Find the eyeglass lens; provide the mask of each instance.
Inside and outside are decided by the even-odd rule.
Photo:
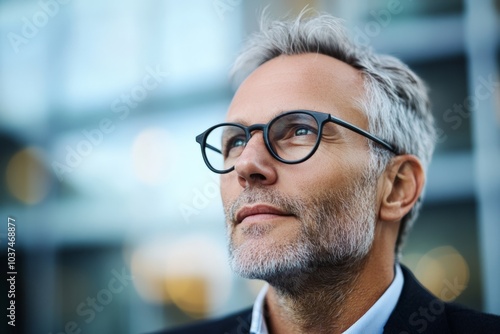
[[[268,137],[271,150],[280,158],[289,162],[297,161],[304,158],[311,153],[317,143],[318,137],[318,123],[314,117],[305,113],[290,113],[276,118],[270,123],[268,131]],[[208,134],[206,142],[205,151],[208,160],[213,168],[222,171],[232,168],[242,153],[249,139],[246,135],[244,128],[236,125],[222,125],[215,128]]]

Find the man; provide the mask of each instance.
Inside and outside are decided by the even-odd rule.
[[[227,222],[231,268],[239,275],[268,282],[252,308],[225,318],[194,325],[172,333],[500,333],[500,317],[483,314],[441,301],[422,288],[408,270],[397,262],[404,237],[416,218],[424,187],[426,170],[432,155],[435,134],[425,86],[411,70],[395,58],[375,54],[350,42],[338,20],[325,14],[309,18],[300,17],[292,22],[274,22],[252,37],[234,65],[233,77],[245,80],[238,87],[228,111],[226,123],[212,127],[197,137],[206,164],[213,171],[221,174],[221,191]]]

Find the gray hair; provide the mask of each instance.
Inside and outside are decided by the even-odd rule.
[[[396,146],[400,153],[416,155],[421,162],[425,171],[429,165],[434,148],[435,138],[434,120],[431,111],[426,87],[420,78],[399,60],[391,56],[376,54],[369,48],[354,44],[349,38],[341,20],[326,14],[321,14],[305,17],[311,11],[305,10],[294,20],[272,21],[264,18],[261,20],[260,31],[252,35],[247,42],[245,48],[235,61],[231,73],[234,82],[239,83],[254,70],[265,62],[281,55],[294,55],[308,53],[320,53],[340,60],[359,70],[363,75],[366,94],[362,101],[357,101],[360,109],[367,115],[370,132]],[[370,142],[370,168],[379,177],[387,166],[393,154]],[[395,251],[399,257],[405,237],[416,219],[421,205],[422,195],[416,204],[402,220]]]

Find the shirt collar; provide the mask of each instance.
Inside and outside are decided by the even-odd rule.
[[[254,303],[252,313],[252,317],[250,330],[250,334],[268,334],[268,332],[264,316],[265,296],[267,292],[269,287],[269,283],[266,283],[261,290],[258,295]]]
[[[400,296],[404,282],[404,278],[399,264],[395,264],[395,276],[391,284],[383,294],[367,312],[350,327],[343,334],[372,333],[383,333],[383,329],[386,323],[394,309]],[[250,334],[268,334],[268,332],[264,316],[265,296],[270,285],[266,284],[261,290],[256,299],[253,307]]]

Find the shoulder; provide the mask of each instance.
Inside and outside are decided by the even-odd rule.
[[[473,332],[490,333],[500,333],[500,316],[480,312],[464,307],[460,305],[451,303],[452,304],[446,304],[446,313],[451,331],[454,333],[469,333]]]
[[[149,334],[210,334],[212,333],[223,334],[242,333],[249,332],[250,327],[252,310],[250,307],[246,309],[217,319],[206,320],[174,329],[151,333]]]
[[[404,286],[397,304],[385,327],[385,333],[500,333],[500,317],[479,312],[454,303],[446,303],[433,295],[423,287],[419,283],[410,271],[402,266],[404,277]]]

